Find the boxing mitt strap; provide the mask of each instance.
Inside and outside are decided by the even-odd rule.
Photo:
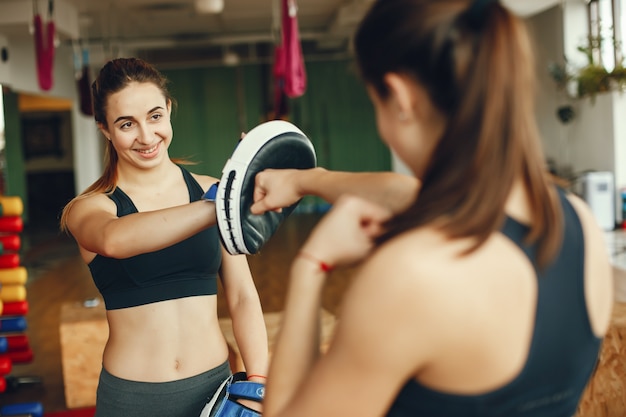
[[[217,183],[212,184],[202,198],[203,200],[211,202],[215,202],[216,199],[219,182],[215,182]]]
[[[233,398],[250,400],[259,402],[263,400],[265,388],[264,384],[255,382],[245,381],[239,381],[231,384],[228,388],[228,395]]]

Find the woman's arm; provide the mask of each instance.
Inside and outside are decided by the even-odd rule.
[[[115,258],[124,258],[162,249],[187,238],[216,223],[215,204],[204,201],[199,201],[165,209],[131,214],[120,218],[116,217],[116,205],[104,194],[99,194],[75,201],[69,213],[68,222],[68,229],[81,247],[88,251]]]
[[[266,376],[268,369],[268,346],[267,333],[260,301],[245,255],[231,255],[223,249],[223,259],[220,274],[225,291],[227,303],[232,321],[234,334],[246,371],[248,375]],[[258,378],[250,379],[257,382],[266,383],[265,378]]]
[[[292,266],[283,322],[271,362],[264,406],[264,417],[311,416],[338,417],[357,415],[361,417],[383,416],[404,383],[414,374],[417,366],[427,357],[426,352],[418,347],[423,334],[415,323],[414,307],[420,299],[397,282],[407,281],[389,256],[391,250],[381,255],[377,251],[358,272],[353,285],[347,294],[330,349],[323,355],[319,355],[319,321],[321,294],[327,274],[321,264],[348,265],[371,255],[371,241],[380,231],[379,226],[388,218],[388,213],[352,200],[347,202],[343,197],[313,231]],[[406,331],[407,328],[415,329],[415,333]]]
[[[414,177],[391,172],[369,172],[359,173],[353,172],[331,171],[320,167],[306,170],[295,170],[291,169],[277,170],[268,169],[258,174],[255,179],[254,205],[250,209],[255,214],[287,207],[307,195],[317,196],[333,204],[341,195],[348,194],[360,197],[374,203],[387,208],[394,213],[399,213],[408,207],[416,198],[421,183]]]

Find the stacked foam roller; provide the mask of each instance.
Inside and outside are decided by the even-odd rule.
[[[26,315],[28,311],[28,303],[26,297],[27,270],[20,262],[21,239],[20,234],[23,230],[23,203],[20,197],[0,196],[0,394],[16,389],[22,384],[38,382],[38,377],[14,377],[9,375],[15,364],[30,363],[33,359],[33,353],[29,344],[28,338],[25,332],[27,328]],[[43,416],[43,406],[37,402],[0,406],[0,417],[9,416],[25,416],[38,417]]]

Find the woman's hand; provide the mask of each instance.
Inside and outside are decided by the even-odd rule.
[[[282,208],[290,206],[298,201],[302,196],[299,192],[296,180],[297,170],[293,169],[266,169],[255,176],[255,187],[253,197],[254,203],[251,207],[252,214],[261,214],[268,211],[273,211],[280,212]]]
[[[329,213],[316,226],[302,248],[302,252],[317,259],[332,267],[351,265],[361,260],[368,255],[374,245],[374,240],[384,232],[384,223],[391,218],[392,214],[390,210],[355,196],[346,195],[339,198]]]

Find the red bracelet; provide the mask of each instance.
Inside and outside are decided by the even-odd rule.
[[[301,250],[298,254],[298,256],[299,256],[314,262],[318,265],[323,272],[329,272],[333,270],[335,268],[329,264],[322,261],[306,252],[302,251]]]
[[[252,374],[247,376],[247,380],[249,380],[254,377],[258,378],[267,379],[267,377],[262,375]]]

